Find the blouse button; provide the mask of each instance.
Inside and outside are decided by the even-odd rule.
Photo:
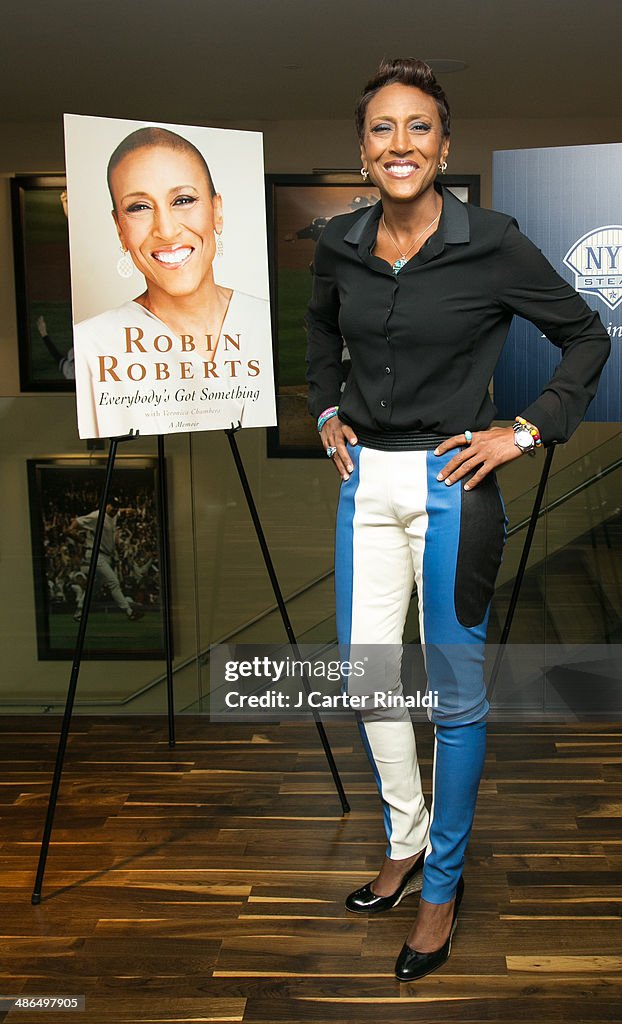
[[[391,372],[391,368],[388,366],[385,367],[385,372],[386,374],[390,374]]]
[[[381,400],[380,404],[382,408],[386,408],[387,406],[387,401],[385,400]]]

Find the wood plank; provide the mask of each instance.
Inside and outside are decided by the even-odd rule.
[[[578,1006],[583,1024],[619,1021],[622,992],[620,924],[622,917],[622,729],[619,723],[491,724],[485,772],[465,868],[466,891],[450,960],[440,971],[414,985],[400,985],[393,976],[394,961],[418,908],[415,894],[389,914],[369,919],[346,914],[344,895],[376,874],[385,846],[378,797],[354,722],[330,722],[330,733],[353,811],[343,818],[313,724],[213,726],[202,717],[178,720],[179,745],[169,751],[163,720],[80,718],[71,736],[42,904],[32,908],[30,898],[60,721],[22,717],[0,720],[0,989],[13,992],[85,991],[88,1011],[72,1015],[76,1022],[236,1021],[240,1024],[378,1024],[506,1021],[510,1024],[560,1024],[577,1019]],[[425,795],[431,794],[432,733],[425,722],[416,725]],[[14,1021],[42,1020],[40,1013],[0,1015]]]
[[[506,957],[508,970],[521,971],[528,971],[559,974],[567,972],[575,974],[594,973],[602,973],[618,975],[622,968],[622,956],[602,955],[553,955],[549,956],[515,955]]]

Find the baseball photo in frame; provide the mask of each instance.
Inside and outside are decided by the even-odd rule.
[[[164,656],[164,630],[160,568],[160,512],[158,500],[158,460],[137,456],[117,457],[105,520],[83,660],[157,660]],[[27,462],[30,507],[38,660],[69,660],[73,658],[106,464],[102,457],[37,458]]]

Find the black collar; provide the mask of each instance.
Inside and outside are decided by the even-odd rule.
[[[470,229],[468,211],[465,205],[446,188],[435,186],[443,199],[443,209],[437,231],[430,238],[428,242],[405,267],[427,261],[440,253],[446,244],[456,244],[468,242],[470,238]],[[364,261],[379,270],[379,263],[391,273],[386,262],[371,255],[370,251],[376,239],[377,226],[382,214],[382,202],[377,202],[359,217],[344,237],[344,241],[358,246],[359,254]]]

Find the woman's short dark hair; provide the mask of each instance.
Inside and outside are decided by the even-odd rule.
[[[144,127],[133,132],[121,141],[112,154],[109,160],[107,170],[107,181],[114,208],[116,209],[111,186],[111,177],[114,170],[123,159],[130,153],[140,149],[156,147],[162,147],[187,153],[196,157],[204,170],[208,183],[211,197],[213,198],[216,192],[209,168],[202,153],[188,140],[170,130],[157,127]]]
[[[423,61],[413,58],[383,59],[375,73],[365,86],[358,101],[355,112],[356,126],[360,142],[364,137],[364,124],[367,107],[371,99],[379,90],[388,85],[399,84],[416,87],[435,100],[441,121],[443,136],[447,138],[450,134],[450,110],[446,95],[437,80],[430,66]]]

